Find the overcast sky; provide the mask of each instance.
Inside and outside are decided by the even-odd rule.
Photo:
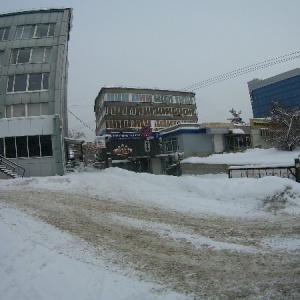
[[[1,5],[0,12],[55,7],[73,7],[73,23],[69,45],[69,68],[68,101],[69,109],[93,129],[95,129],[93,108],[94,100],[102,86],[122,86],[155,88],[177,90],[222,74],[300,50],[299,40],[300,32],[300,0],[294,0],[150,0],[94,0],[78,1],[10,0]],[[263,79],[300,67],[300,58],[259,70],[197,90],[196,94],[199,122],[225,122],[231,116],[229,112],[231,108],[242,111],[242,119],[247,122],[252,115],[247,83],[254,78]],[[85,132],[90,141],[93,136],[92,130],[83,128],[81,124],[73,115],[69,114],[69,127]]]

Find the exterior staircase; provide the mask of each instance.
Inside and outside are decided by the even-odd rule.
[[[25,169],[6,158],[1,155],[0,156],[0,172],[4,173],[7,177],[8,178],[14,178],[12,179],[23,177],[25,172]]]

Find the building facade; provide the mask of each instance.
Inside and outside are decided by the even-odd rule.
[[[253,113],[253,118],[264,118],[268,116],[270,111],[272,108],[272,101],[277,101],[283,106],[287,108],[295,108],[300,109],[300,68],[298,68],[275,76],[264,80],[256,79],[249,82],[248,81],[248,85]]]
[[[147,172],[157,174],[161,174],[165,172],[164,163],[164,158],[162,145],[158,130],[180,123],[198,122],[195,98],[195,94],[191,92],[172,91],[168,90],[148,89],[113,87],[104,87],[100,91],[96,99],[94,108],[96,119],[96,136],[100,137],[106,136],[105,146],[99,149],[99,158],[106,162],[106,166],[116,166],[139,172]]]
[[[33,176],[64,175],[67,155],[65,138],[68,132],[67,111],[67,93],[68,45],[72,16],[72,8],[60,9],[35,10],[4,14],[0,15],[0,149],[0,155],[21,167],[25,170],[24,176]]]
[[[249,126],[237,126],[231,123],[203,123],[201,124],[179,124],[169,128],[164,129],[160,131],[160,136],[162,140],[163,148],[163,153],[170,154],[176,152],[180,152],[184,158],[195,156],[202,157],[208,156],[215,153],[232,152],[244,151],[246,149],[251,147],[250,129]]]
[[[95,100],[94,110],[96,118],[96,135],[99,136],[108,133],[118,131],[137,131],[144,126],[149,126],[153,130],[157,130],[175,125],[179,123],[191,123],[198,121],[196,104],[195,99],[195,93],[191,92],[171,91],[167,90],[149,89],[114,87],[103,87],[99,93]]]
[[[268,119],[260,118],[251,118],[250,120],[251,136],[252,147],[255,148],[260,148],[267,149],[273,147],[273,145],[270,138],[271,136],[271,124],[269,120]]]

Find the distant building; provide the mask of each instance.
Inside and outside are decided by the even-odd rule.
[[[53,8],[15,12],[0,15],[0,146],[0,154],[3,158],[1,164],[12,162],[18,172],[19,165],[25,171],[24,176],[33,176],[64,175],[67,156],[67,144],[73,141],[69,139],[66,143],[64,139],[68,134],[67,109],[68,43],[72,17],[72,8],[60,9]]]
[[[272,143],[270,139],[271,130],[271,124],[268,119],[262,118],[252,118],[250,119],[251,137],[252,147],[255,148],[270,148],[272,147]]]
[[[157,174],[165,173],[164,162],[162,145],[159,136],[158,130],[163,129],[181,123],[186,123],[197,122],[197,111],[195,99],[195,93],[191,92],[135,88],[111,87],[103,87],[96,98],[94,108],[96,119],[96,136],[106,136],[105,148],[99,148],[99,158],[106,162],[107,166],[116,166],[139,172],[147,172]]]
[[[275,76],[264,80],[256,79],[249,82],[248,81],[248,85],[253,113],[253,118],[264,118],[268,116],[269,112],[272,108],[272,101],[277,101],[283,106],[287,108],[295,108],[300,109],[300,68],[298,68]]]
[[[125,131],[137,131],[144,126],[149,126],[153,130],[157,130],[175,125],[179,123],[191,123],[198,121],[196,104],[195,99],[195,93],[189,92],[151,89],[114,87],[103,87],[99,93],[95,100],[94,110],[96,118],[96,134],[97,136],[112,132]]]
[[[184,158],[195,156],[204,157],[216,153],[231,152],[242,151],[248,148],[251,148],[250,127],[242,125],[238,126],[231,123],[204,123],[202,124],[180,124],[164,129],[160,131],[160,136],[162,140],[164,149],[164,153],[170,153],[179,152],[183,153]]]

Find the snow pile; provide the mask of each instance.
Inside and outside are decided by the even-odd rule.
[[[218,177],[188,176],[176,177],[164,175],[155,175],[143,173],[136,173],[117,168],[110,168],[104,170],[70,174],[63,176],[27,178],[11,180],[0,180],[0,188],[15,189],[40,189],[71,192],[102,198],[110,198],[118,201],[139,202],[150,205],[155,205],[161,208],[195,214],[201,213],[228,216],[250,217],[263,215],[267,212],[261,208],[264,200],[289,188],[289,194],[286,195],[287,201],[283,211],[298,215],[300,206],[296,200],[300,195],[300,185],[292,180],[276,177],[265,177],[260,179],[248,178],[236,178]]]
[[[289,151],[283,151],[273,148],[271,149],[248,149],[244,152],[234,153],[214,154],[208,157],[191,157],[183,160],[182,163],[199,163],[218,164],[241,165],[255,165],[259,164],[268,165],[294,165],[294,159],[300,157],[300,149],[291,152]]]

